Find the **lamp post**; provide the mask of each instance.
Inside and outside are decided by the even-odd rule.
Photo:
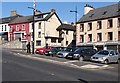
[[[27,8],[33,9],[33,20],[32,27],[33,31],[32,38],[33,36],[32,47],[32,54],[34,54],[34,45],[35,39],[34,35],[35,29],[35,19],[34,21],[35,13],[36,9],[31,7],[29,7]]]
[[[74,12],[75,14],[75,28],[77,28],[77,11],[78,13],[77,9],[77,5],[75,9],[76,10],[70,10],[70,12]],[[76,34],[75,31],[74,33]],[[76,42],[75,45],[76,47]],[[76,39],[75,38],[75,40],[76,40]]]
[[[76,27],[77,17],[77,11],[78,13],[77,8],[76,6],[75,10],[70,10],[70,12],[74,12],[75,14],[75,25]]]

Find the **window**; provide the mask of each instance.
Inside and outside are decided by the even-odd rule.
[[[88,23],[88,31],[92,30],[92,23]]]
[[[68,34],[68,31],[66,31],[66,34]]]
[[[12,30],[12,26],[10,26],[10,32],[12,32],[13,28]]]
[[[88,42],[91,42],[92,40],[92,34],[88,34]]]
[[[3,30],[3,24],[2,26],[2,32]]]
[[[41,23],[39,23],[38,29],[41,29]]]
[[[16,26],[16,31],[19,31],[19,25]]]
[[[38,38],[41,38],[41,32],[38,32]]]
[[[120,18],[118,18],[118,27],[120,27]]]
[[[118,31],[118,41],[120,41],[120,31]]]
[[[101,29],[102,27],[102,21],[98,21],[97,24],[97,29]]]
[[[68,41],[66,41],[66,45],[68,45]]]
[[[108,41],[113,39],[113,33],[112,32],[108,32]]]
[[[7,25],[5,25],[5,31],[7,31],[6,28],[7,30]]]
[[[58,43],[61,43],[62,39],[58,39]]]
[[[37,40],[36,42],[36,46],[41,46],[41,40]]]
[[[25,30],[25,24],[22,25],[22,30]]]
[[[102,39],[102,33],[98,33],[97,36],[97,41],[101,41]]]
[[[80,24],[80,32],[83,32],[84,30],[84,24]]]
[[[54,43],[56,43],[56,38],[51,38],[51,42]]]
[[[108,19],[108,28],[112,28],[113,26],[113,22],[111,18],[109,21]]]
[[[80,41],[81,43],[84,42],[84,35],[80,35]]]

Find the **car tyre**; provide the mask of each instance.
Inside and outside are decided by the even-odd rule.
[[[106,64],[110,63],[109,62],[107,58],[104,62]]]
[[[82,62],[84,59],[83,55],[82,57],[81,55],[79,58],[79,62],[80,60]]]

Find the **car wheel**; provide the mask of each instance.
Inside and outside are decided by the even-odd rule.
[[[81,55],[79,58],[79,61],[83,61],[84,59],[83,55],[82,57]]]
[[[104,62],[106,64],[110,63],[109,62],[107,58]]]

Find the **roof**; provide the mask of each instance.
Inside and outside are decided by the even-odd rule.
[[[16,16],[12,16],[3,18],[0,19],[0,24],[10,23],[12,21],[16,18],[18,17],[22,17],[22,16],[17,14]]]
[[[49,12],[47,13],[42,13],[34,16],[36,17],[35,21],[47,21],[49,18],[55,14],[62,25],[62,23],[60,19],[56,13],[57,12]],[[43,15],[48,15],[44,18],[41,18],[39,17]]]
[[[120,4],[115,4],[113,5],[107,6],[99,8],[97,8],[93,10],[91,10],[88,14],[84,15],[83,16],[77,23],[80,23],[92,21],[96,20],[109,18],[113,17],[120,16],[120,6],[119,8]]]
[[[69,24],[64,24],[60,25],[57,29],[58,31],[61,30],[68,30],[75,31],[76,30],[75,26],[73,26]]]
[[[26,16],[22,17],[18,17],[14,20],[10,22],[12,23],[9,24],[13,24],[26,22],[31,22],[32,21],[32,17],[34,16]]]

